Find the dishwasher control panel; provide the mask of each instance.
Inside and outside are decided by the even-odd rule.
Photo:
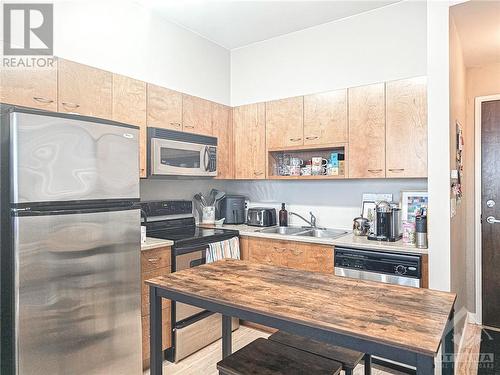
[[[421,257],[417,255],[398,254],[375,251],[336,247],[335,250],[335,267],[339,268],[366,271],[390,275],[410,277],[421,279]]]

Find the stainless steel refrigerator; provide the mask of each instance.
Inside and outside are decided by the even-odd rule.
[[[86,374],[142,374],[140,303],[140,212],[133,204],[139,200],[138,128],[110,121],[68,114],[53,113],[2,105],[0,129],[1,197],[1,294],[2,374]]]

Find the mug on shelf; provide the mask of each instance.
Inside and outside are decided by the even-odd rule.
[[[290,165],[289,168],[289,175],[292,176],[300,176],[301,169],[300,165]]]
[[[312,157],[312,166],[326,167],[326,165],[328,162],[328,160],[322,157]]]
[[[303,163],[303,160],[299,158],[295,157],[291,157],[293,158],[290,158],[290,166],[296,166],[300,167]]]
[[[323,165],[312,165],[311,174],[314,175],[324,175],[326,172],[326,167]]]
[[[312,173],[312,169],[311,165],[306,165],[306,166],[301,168],[301,175],[304,176],[310,176]]]

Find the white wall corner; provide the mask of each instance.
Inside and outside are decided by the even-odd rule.
[[[446,291],[450,291],[451,287],[450,240],[450,173],[450,169],[449,98],[449,9],[450,3],[446,1],[427,1],[427,64],[428,86],[428,187],[429,195],[429,288]]]

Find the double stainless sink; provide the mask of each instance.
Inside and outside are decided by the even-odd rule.
[[[334,239],[344,235],[348,233],[348,232],[341,230],[325,228],[298,227],[293,227],[290,226],[286,227],[273,227],[261,229],[255,232],[266,233],[283,235],[294,236],[299,236],[321,238]]]

